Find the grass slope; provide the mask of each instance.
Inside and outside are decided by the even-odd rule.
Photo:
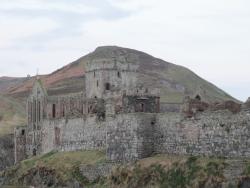
[[[8,169],[5,174],[8,178],[8,184],[15,186],[18,186],[24,184],[24,178],[31,175],[31,180],[35,176],[35,172],[39,171],[40,173],[44,173],[51,176],[52,175],[55,180],[58,184],[62,185],[66,182],[71,181],[78,178],[79,174],[78,169],[79,165],[84,164],[94,165],[105,161],[105,156],[104,152],[98,151],[85,151],[65,152],[57,153],[59,152],[51,152],[41,156],[37,156],[30,159],[25,160],[18,164]],[[80,181],[84,181],[83,177]]]
[[[4,175],[8,177],[9,184],[14,186],[25,185],[25,178],[36,179],[37,169],[42,169],[44,172],[39,171],[39,173],[44,175],[42,181],[46,182],[49,176],[53,176],[53,184],[50,186],[55,186],[70,185],[65,182],[78,182],[85,187],[108,188],[137,188],[139,187],[150,188],[215,188],[220,187],[229,180],[225,178],[224,171],[230,164],[230,160],[221,158],[216,158],[185,156],[158,155],[140,160],[134,163],[118,165],[114,168],[109,177],[100,179],[90,182],[79,173],[79,165],[84,164],[96,165],[106,162],[104,152],[96,151],[79,151],[75,152],[63,152],[61,153],[51,152],[42,156],[39,156],[23,161],[19,164],[5,171]],[[249,173],[250,165],[249,160],[241,176],[245,179],[249,178]],[[240,176],[238,181],[235,185],[240,184]]]
[[[25,123],[25,104],[11,97],[3,96],[5,95],[0,95],[0,136],[13,133],[13,131],[14,127],[24,125]]]

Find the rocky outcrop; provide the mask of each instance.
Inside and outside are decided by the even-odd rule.
[[[114,166],[114,164],[112,163],[103,163],[105,164],[91,165],[81,165],[79,169],[80,169],[80,173],[83,174],[81,175],[88,179],[88,181],[92,182],[98,180],[100,178],[104,177],[108,177],[110,175],[111,171]]]
[[[4,170],[5,168],[10,166],[14,164],[14,142],[13,135],[5,135],[7,136],[0,137],[0,171]]]

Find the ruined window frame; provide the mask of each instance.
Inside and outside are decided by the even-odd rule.
[[[105,82],[105,89],[106,91],[110,91],[111,89],[111,85],[108,81],[106,84]]]
[[[52,104],[52,118],[56,118],[56,104]]]
[[[120,78],[121,78],[121,74],[119,70],[117,73],[117,77]]]

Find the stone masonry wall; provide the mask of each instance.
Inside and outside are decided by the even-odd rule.
[[[14,133],[14,159],[15,163],[19,161],[23,160],[27,157],[26,154],[26,135],[25,137],[26,131],[26,127],[17,127],[19,128],[15,128]]]
[[[183,119],[180,115],[172,113],[158,115],[155,130],[155,143],[154,147],[156,153],[183,154],[188,154],[212,156],[237,157],[250,157],[250,113],[243,111],[237,114],[233,114],[228,111],[217,111],[215,112],[205,112],[197,115],[193,118],[187,119]]]
[[[111,117],[107,117],[107,152],[106,154],[108,159],[112,161],[118,161],[122,162],[134,160],[150,156],[153,152],[153,132],[155,120],[155,115],[148,113],[137,113],[135,114],[124,114],[116,115],[115,118]]]
[[[60,151],[70,151],[81,150],[104,149],[106,145],[106,129],[105,124],[97,119],[96,116],[91,116],[86,119],[82,118],[69,119],[51,120],[45,121],[42,132],[43,137],[42,148],[42,154],[50,151],[56,149]]]

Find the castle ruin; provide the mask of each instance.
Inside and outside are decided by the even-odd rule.
[[[15,151],[15,162],[37,155],[43,154],[54,150],[61,151],[92,150],[106,150],[107,160],[120,162],[131,161],[150,156],[158,153],[181,154],[232,157],[250,157],[250,109],[249,102],[244,105],[237,104],[233,102],[229,102],[222,104],[208,104],[202,101],[202,98],[198,95],[193,98],[186,98],[179,113],[162,111],[160,107],[160,93],[158,88],[146,88],[138,84],[137,79],[137,73],[138,65],[115,59],[108,61],[99,59],[89,61],[86,65],[85,70],[86,70],[83,90],[79,93],[73,93],[62,95],[49,95],[39,78],[35,81],[32,90],[27,100],[27,126],[16,128],[14,133]]]

